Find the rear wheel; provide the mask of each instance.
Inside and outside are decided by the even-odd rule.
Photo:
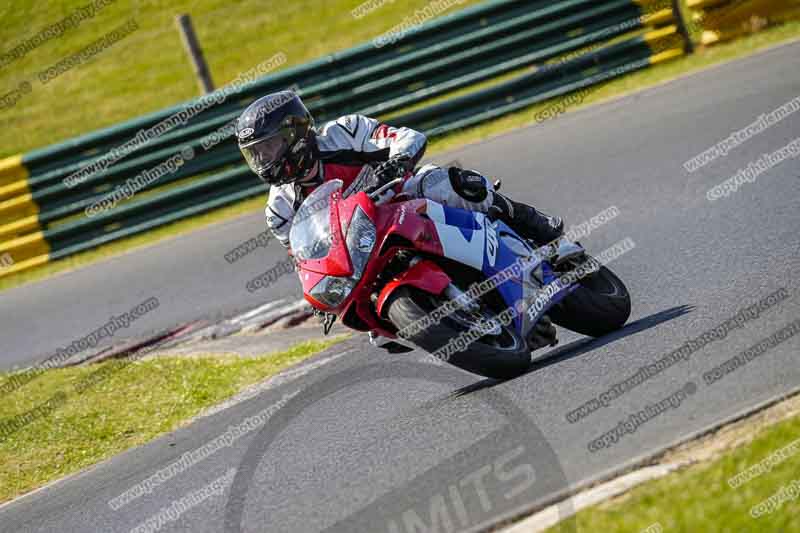
[[[455,339],[474,328],[477,324],[480,317],[458,311],[419,331],[413,330],[413,325],[423,319],[445,300],[412,287],[400,287],[393,294],[387,312],[388,319],[400,330],[409,327],[410,333],[403,338],[436,355],[447,362],[470,372],[497,379],[505,379],[517,376],[530,368],[531,356],[526,343],[513,328],[513,323],[506,326],[498,322],[493,331],[484,335],[461,350],[455,350]]]
[[[548,313],[552,321],[556,324],[581,334],[598,337],[620,329],[630,316],[631,308],[630,296],[623,282],[608,268],[601,266],[597,272],[579,280],[579,287],[565,298],[562,302],[552,308]]]

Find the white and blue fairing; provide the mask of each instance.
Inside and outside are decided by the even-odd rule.
[[[446,206],[432,201],[427,201],[427,215],[434,224],[442,247],[444,256],[479,270],[488,278],[510,267],[521,258],[528,258],[520,277],[513,277],[497,286],[499,292],[509,307],[524,298],[527,312],[515,317],[515,329],[524,335],[548,309],[560,301],[574,289],[574,285],[560,287],[549,261],[542,261],[536,251],[503,222],[498,220],[492,221],[484,214]],[[555,291],[544,306],[539,306],[535,312],[532,304],[543,288],[549,285]],[[529,274],[541,266],[541,282]]]

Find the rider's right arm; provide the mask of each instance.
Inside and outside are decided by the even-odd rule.
[[[289,248],[289,234],[295,212],[296,194],[295,187],[291,184],[271,187],[267,206],[265,210],[266,222],[268,227],[277,240],[285,247]]]

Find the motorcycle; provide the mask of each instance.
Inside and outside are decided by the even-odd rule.
[[[371,193],[346,194],[341,180],[327,181],[312,192],[297,211],[290,233],[290,243],[305,297],[323,321],[326,335],[337,316],[346,327],[378,337],[406,340],[447,362],[470,372],[501,380],[520,375],[530,367],[533,350],[557,343],[553,323],[582,334],[598,337],[621,328],[630,316],[631,300],[624,283],[610,270],[586,254],[582,246],[565,238],[538,249],[501,221],[485,214],[449,207],[430,200],[395,194],[403,179],[395,179]]]

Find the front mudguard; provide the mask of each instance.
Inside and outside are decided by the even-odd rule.
[[[410,268],[391,280],[381,291],[378,297],[376,305],[376,309],[379,316],[384,317],[383,313],[384,307],[390,296],[396,289],[402,286],[409,285],[417,288],[435,295],[440,295],[451,282],[451,278],[435,262],[428,260],[420,260]]]

